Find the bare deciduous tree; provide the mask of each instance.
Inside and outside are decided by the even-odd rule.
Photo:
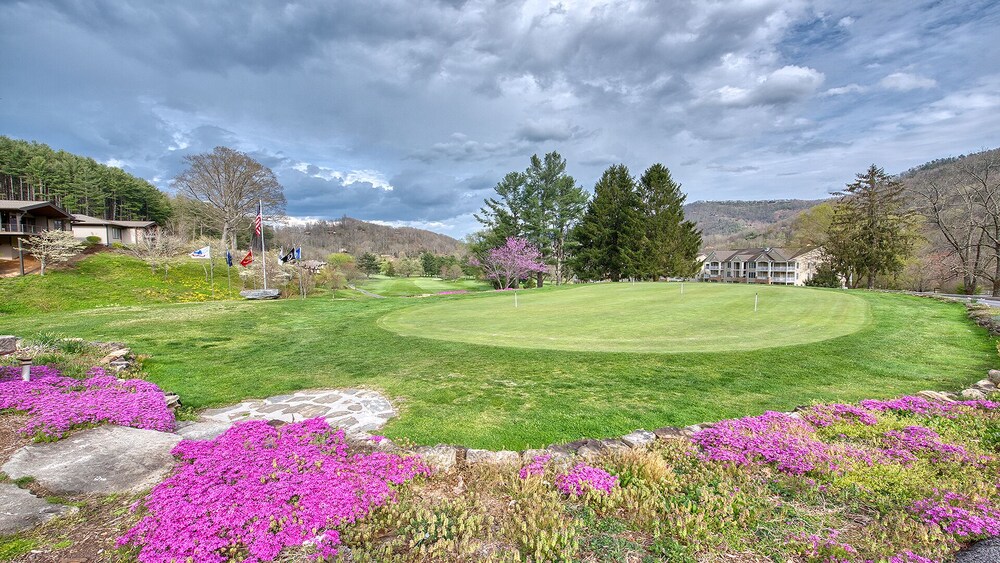
[[[72,232],[66,231],[53,230],[43,232],[24,240],[27,251],[40,262],[40,275],[44,276],[47,265],[65,262],[80,252],[84,246],[82,242],[74,238]]]
[[[216,147],[212,152],[184,157],[189,167],[174,179],[174,186],[183,193],[193,198],[211,205],[222,232],[223,247],[235,249],[235,238],[232,231],[240,220],[254,213],[258,200],[263,201],[267,214],[283,214],[286,202],[282,187],[271,170],[246,154],[226,147]]]
[[[164,271],[164,280],[167,279],[172,259],[182,252],[184,248],[184,243],[180,238],[163,231],[156,231],[139,238],[136,243],[127,247],[128,252],[147,263],[151,268],[151,272],[155,274],[158,267],[162,266]]]

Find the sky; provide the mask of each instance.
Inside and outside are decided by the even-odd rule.
[[[424,228],[461,238],[479,227],[473,216],[505,173],[526,168],[531,155],[557,151],[567,159],[569,173],[588,191],[608,166],[624,162],[635,176],[657,161],[667,166],[690,200],[823,198],[873,163],[895,174],[929,160],[1000,147],[1000,2],[991,1],[707,1],[362,0],[279,2],[271,0],[150,2],[143,0],[0,2],[0,134],[44,143],[124,169],[170,192],[172,179],[185,168],[184,157],[225,146],[246,152],[272,169],[286,190],[288,216],[295,220],[353,218]]]

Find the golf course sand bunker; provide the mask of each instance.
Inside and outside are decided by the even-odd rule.
[[[517,308],[514,293],[509,291],[483,296],[423,304],[388,314],[379,320],[379,325],[400,335],[505,347],[582,351],[665,353],[737,351],[806,344],[848,335],[861,329],[869,320],[869,306],[863,299],[836,290],[756,285],[693,283],[679,283],[610,283],[517,292]]]

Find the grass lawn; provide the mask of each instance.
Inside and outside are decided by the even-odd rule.
[[[639,428],[679,425],[790,408],[812,402],[896,396],[924,389],[955,389],[979,379],[996,363],[996,349],[985,331],[968,321],[963,306],[906,296],[863,292],[810,291],[799,288],[760,288],[763,314],[781,323],[772,308],[782,298],[832,319],[818,319],[800,329],[811,336],[797,345],[774,347],[775,338],[800,338],[791,319],[787,331],[750,322],[746,286],[685,286],[685,299],[695,300],[701,290],[701,319],[690,305],[675,305],[692,324],[650,331],[647,323],[670,324],[669,284],[635,288],[636,302],[622,301],[631,286],[604,284],[518,292],[527,313],[547,302],[545,316],[525,317],[519,331],[530,341],[536,324],[578,331],[584,302],[619,301],[629,312],[587,320],[592,326],[607,324],[609,333],[634,331],[655,336],[663,344],[670,332],[711,331],[699,346],[724,337],[720,324],[760,348],[666,353],[602,352],[495,346],[399,334],[380,326],[380,320],[427,318],[429,334],[455,323],[478,323],[463,329],[477,332],[503,316],[513,300],[509,293],[354,301],[323,298],[261,302],[242,301],[132,306],[0,317],[0,333],[54,332],[60,335],[129,342],[137,353],[148,354],[149,377],[193,407],[228,404],[250,397],[264,397],[303,388],[365,386],[383,391],[402,411],[384,433],[422,443],[450,442],[475,447],[519,449],[585,437],[615,436]]]
[[[436,293],[448,291],[458,291],[463,290],[473,292],[477,291],[492,290],[492,286],[480,280],[468,279],[461,279],[452,281],[429,277],[399,277],[374,276],[366,280],[361,280],[355,285],[368,291],[387,297],[404,297]]]
[[[848,293],[806,288],[695,283],[678,284],[643,283],[635,284],[595,284],[574,288],[570,291],[518,292],[516,308],[512,291],[505,298],[467,299],[404,309],[379,319],[381,326],[399,334],[470,343],[560,350],[618,352],[706,352],[744,350],[810,343],[850,334],[860,330],[869,320],[869,305],[864,299]],[[758,311],[754,313],[754,300],[759,295]]]

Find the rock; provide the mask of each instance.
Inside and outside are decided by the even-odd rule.
[[[683,428],[682,433],[686,436],[690,437],[703,429],[701,426],[696,424],[697,425],[690,425]]]
[[[988,375],[988,379],[996,385],[1000,385],[1000,370],[989,370]]]
[[[984,392],[985,393],[991,393],[997,389],[996,385],[988,379],[984,379],[977,382],[973,385],[973,388]]]
[[[219,436],[232,427],[232,423],[207,421],[203,422],[199,422],[179,423],[176,433],[184,439],[200,441],[211,440]]]
[[[4,335],[0,337],[0,356],[15,353],[17,349],[17,337],[10,335]]]
[[[645,447],[652,443],[656,440],[657,436],[652,432],[641,429],[621,437],[621,440],[630,447],[635,448],[640,448]]]
[[[179,395],[171,393],[167,393],[164,397],[168,408],[174,409],[181,406]]]
[[[13,479],[33,476],[39,485],[55,494],[107,494],[140,492],[156,484],[168,474],[175,461],[170,452],[182,438],[177,434],[115,426],[102,426],[78,433],[54,443],[31,444],[18,450],[0,469]]]
[[[656,437],[662,440],[684,437],[683,431],[679,428],[675,427],[662,427],[654,430],[653,432]]]
[[[123,348],[114,350],[103,357],[98,363],[109,364],[114,361],[118,360],[127,356],[131,351],[127,348]]]
[[[614,439],[605,439],[600,441],[606,451],[613,452],[622,452],[627,451],[632,448],[622,440]]]
[[[416,452],[427,465],[438,471],[446,472],[455,468],[458,462],[458,449],[452,446],[442,445],[438,445],[433,447],[427,447],[417,448]]]
[[[280,291],[275,289],[261,290],[248,290],[239,292],[241,296],[249,300],[257,300],[276,299],[279,297]]]
[[[965,549],[956,553],[954,559],[955,563],[995,563],[1000,560],[1000,537],[994,537],[977,542]]]
[[[963,399],[968,400],[982,400],[986,399],[986,395],[982,391],[975,389],[965,389],[960,394]]]
[[[0,483],[0,536],[12,535],[28,529],[61,515],[78,511],[76,507],[50,503],[33,495],[30,491],[22,489],[11,483]]]
[[[517,452],[511,451],[495,451],[475,449],[470,449],[466,451],[466,456],[465,460],[468,465],[484,464],[501,465],[518,465],[521,461],[521,457]]]
[[[530,449],[526,450],[522,453],[522,457],[525,463],[530,463],[537,457],[547,455],[553,455],[553,452],[548,450],[542,449]]]
[[[949,395],[941,392],[926,390],[916,393],[917,396],[922,397],[929,400],[943,402],[955,402],[953,398],[949,397]]]

